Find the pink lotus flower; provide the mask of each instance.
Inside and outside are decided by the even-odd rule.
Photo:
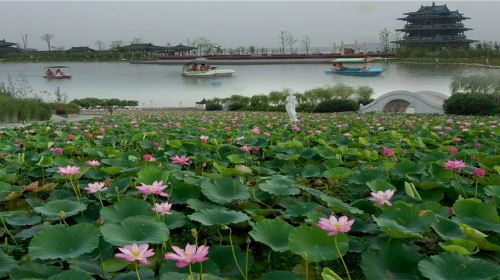
[[[91,160],[86,162],[87,166],[92,167],[98,167],[100,166],[100,162],[97,160]]]
[[[196,249],[196,245],[191,245],[188,243],[184,250],[176,246],[172,246],[172,248],[175,253],[170,252],[164,255],[165,259],[169,260],[173,260],[177,261],[175,265],[179,268],[183,268],[191,264],[196,263],[200,263],[208,260],[207,254],[208,256],[209,246],[202,245],[197,248]]]
[[[301,129],[297,126],[295,125],[294,124],[291,128],[292,131],[296,132],[300,130]]]
[[[208,136],[202,135],[200,137],[200,141],[203,143],[207,143],[207,142],[209,138]]]
[[[455,137],[451,139],[456,143],[457,143],[461,142],[461,138],[457,137]]]
[[[239,149],[244,152],[248,152],[252,149],[248,146],[246,145],[243,146]]]
[[[355,221],[354,219],[349,221],[347,216],[342,216],[338,219],[334,216],[332,215],[328,218],[320,218],[320,220],[317,226],[322,229],[326,231],[327,231],[328,235],[332,235],[331,236],[335,235],[339,233],[346,233],[350,231],[352,225]]]
[[[185,156],[178,156],[176,155],[169,158],[171,159],[173,164],[186,165],[186,166],[190,164],[190,158]]]
[[[481,168],[474,168],[472,175],[476,177],[483,177],[485,174],[485,170]]]
[[[158,142],[152,142],[152,145],[155,147],[159,147],[160,145],[160,143]]]
[[[450,154],[454,154],[458,152],[458,149],[455,147],[450,147],[448,151]]]
[[[260,133],[260,128],[256,126],[254,128],[253,126],[252,133],[252,134],[257,135],[261,134]]]
[[[350,137],[353,135],[351,134],[352,133],[347,132],[343,133],[343,136],[346,137]]]
[[[143,160],[146,161],[153,161],[157,160],[153,157],[154,156],[150,154],[146,154],[143,156]]]
[[[87,192],[87,193],[92,194],[94,193],[106,191],[109,188],[105,187],[105,182],[96,182],[94,183],[90,183],[89,182],[88,187],[84,188]]]
[[[115,254],[115,258],[122,259],[123,259],[129,262],[133,262],[137,261],[143,264],[148,264],[151,262],[147,259],[155,254],[154,253],[153,249],[149,249],[148,250],[149,246],[148,244],[144,244],[138,245],[135,243],[131,244],[133,245],[128,245],[121,247],[117,248],[122,252],[120,253]]]
[[[444,164],[444,168],[448,170],[452,170],[459,171],[467,166],[463,161],[459,160],[449,160]]]
[[[394,154],[394,153],[393,149],[384,147],[383,150],[383,155],[387,157],[395,155]]]
[[[97,135],[96,138],[100,140],[104,139],[104,135]]]
[[[481,146],[481,144],[479,143],[475,143],[475,147],[478,148],[482,147]]]
[[[135,188],[145,195],[154,194],[165,197],[168,197],[168,194],[163,191],[168,187],[167,185],[163,185],[163,181],[154,181],[153,184],[149,185],[142,183],[141,186],[138,186]]]
[[[57,148],[51,148],[50,151],[55,153],[57,155],[61,155],[63,153],[63,149],[59,147],[55,147]]]
[[[371,197],[368,199],[378,205],[382,205],[386,204],[388,206],[392,206],[392,204],[390,201],[395,191],[393,190],[387,190],[385,191],[371,192],[372,197]]]
[[[155,203],[153,208],[151,209],[155,212],[163,216],[164,215],[169,215],[173,213],[171,211],[172,203],[164,202],[164,203],[157,204],[159,203]]]
[[[76,175],[80,173],[80,168],[77,166],[69,166],[69,165],[65,167],[59,167],[58,172],[61,176],[71,176]]]
[[[93,138],[93,134],[89,133],[88,134],[87,132],[86,137],[90,139]]]

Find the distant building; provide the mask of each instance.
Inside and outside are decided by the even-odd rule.
[[[141,52],[160,53],[164,53],[167,51],[167,47],[157,46],[150,43],[140,43],[138,44],[131,44],[127,46],[121,47],[120,50],[124,51],[137,52]]]
[[[69,49],[65,52],[80,52],[78,53],[87,52],[95,52],[95,50],[90,48],[91,47],[73,47]]]
[[[17,44],[15,43],[8,42],[4,39],[5,40],[0,40],[0,53],[14,52],[18,52],[22,50],[16,47]]]
[[[462,22],[464,20],[469,19],[457,11],[450,11],[446,5],[437,5],[433,2],[431,6],[421,6],[419,10],[415,12],[404,13],[405,17],[398,19],[406,22],[404,28],[396,30],[406,33],[403,38],[394,42],[403,47],[408,46],[430,46],[437,47],[446,46],[467,47],[476,40],[466,39],[465,31],[471,30],[470,28],[466,28]]]

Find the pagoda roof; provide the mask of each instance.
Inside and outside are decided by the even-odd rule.
[[[2,40],[0,40],[0,47],[7,47],[14,46],[17,44],[15,43],[8,42],[4,39]]]
[[[153,45],[152,43],[141,43],[137,44],[131,44],[127,46],[122,47],[121,49],[125,50],[138,51],[166,51],[167,49],[166,47]]]
[[[198,48],[194,47],[188,46],[181,44],[171,47],[167,47],[167,50],[170,51],[186,51],[195,50]]]
[[[95,50],[90,48],[91,47],[85,46],[83,47],[73,47],[67,50],[67,52],[95,52]]]

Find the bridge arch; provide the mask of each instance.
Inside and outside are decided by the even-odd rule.
[[[444,112],[442,106],[447,97],[447,96],[438,92],[428,91],[410,92],[412,91],[397,90],[399,91],[394,91],[384,94],[365,106],[361,106],[360,112],[364,113],[371,112],[382,112],[405,113],[432,113],[443,114]]]

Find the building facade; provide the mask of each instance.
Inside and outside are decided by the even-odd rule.
[[[476,40],[466,39],[465,32],[472,29],[464,27],[463,20],[469,19],[458,11],[450,11],[446,5],[437,5],[433,2],[431,6],[421,6],[419,10],[415,12],[404,13],[405,17],[397,19],[405,22],[404,28],[396,30],[405,33],[401,40],[394,41],[402,47],[410,46],[424,46],[441,47],[446,46],[463,47],[467,47]]]
[[[0,40],[0,53],[15,52],[21,51],[20,49],[16,47],[16,43],[7,42],[4,38],[4,40]]]

